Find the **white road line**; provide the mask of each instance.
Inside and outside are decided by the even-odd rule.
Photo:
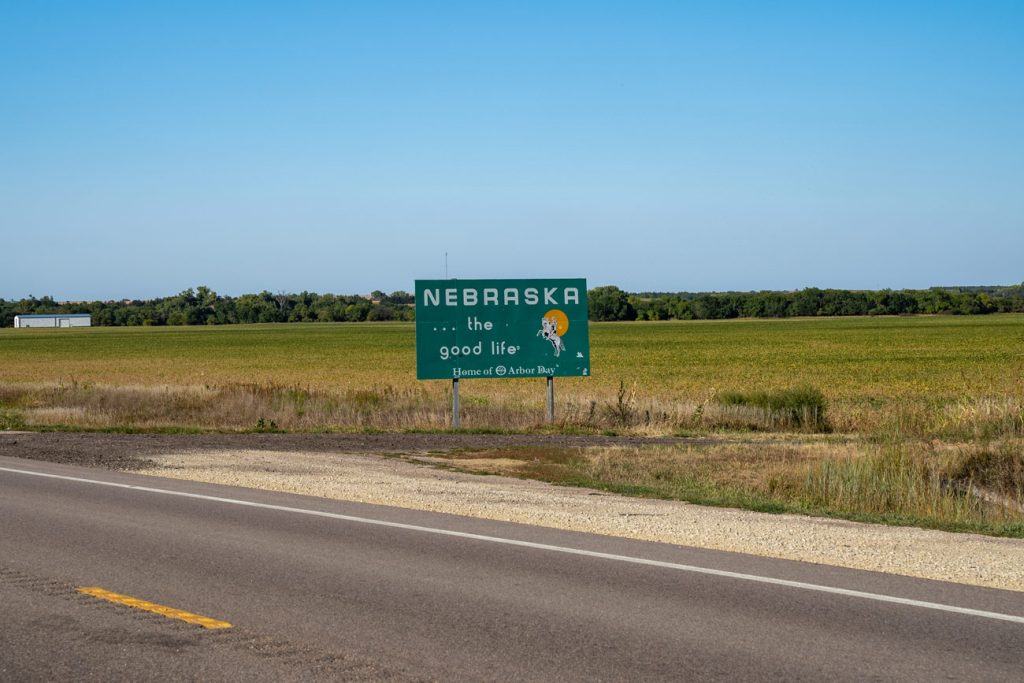
[[[321,511],[262,503],[229,498],[98,480],[5,467],[0,467],[0,471],[32,476],[210,501],[241,506],[286,512],[433,534],[615,561],[748,581],[921,608],[1024,624],[1024,617],[849,589],[689,565],[594,551],[408,524]]]

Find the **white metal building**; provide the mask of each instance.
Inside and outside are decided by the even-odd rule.
[[[14,316],[14,328],[58,328],[91,327],[91,314],[35,314],[27,315],[23,314]]]

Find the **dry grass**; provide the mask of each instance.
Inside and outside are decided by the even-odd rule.
[[[270,384],[235,383],[218,386],[114,386],[74,381],[55,384],[0,384],[0,428],[20,425],[96,428],[230,430],[277,429],[290,431],[447,429],[451,421],[451,394],[448,384],[424,383],[407,386],[384,384],[337,390]],[[821,407],[806,416],[794,418],[794,409],[722,402],[714,395],[703,401],[641,396],[636,386],[621,386],[613,396],[571,395],[556,401],[556,425],[546,425],[544,399],[462,393],[462,425],[467,428],[505,430],[549,430],[647,435],[695,435],[737,432],[793,433],[824,431],[864,435],[887,441],[942,439],[951,440],[983,440],[1024,436],[1024,400],[1013,397],[964,399],[949,403],[918,401],[878,408],[866,405],[845,410]]]
[[[760,510],[806,513],[1024,537],[1024,440],[1007,439],[982,447],[970,444],[914,443],[895,446],[835,437],[803,437],[798,440],[725,443],[671,447],[563,449],[505,449],[457,454],[450,459],[451,466],[471,471],[510,474],[564,484],[588,486],[632,494]],[[518,468],[509,463],[518,459]]]
[[[0,402],[18,410],[22,425],[30,427],[54,426],[97,428],[233,430],[267,430],[314,431],[349,428],[396,429],[410,427],[429,427],[444,423],[445,415],[421,390],[411,389],[400,390],[387,386],[369,390],[352,390],[335,394],[311,389],[270,385],[236,384],[219,387],[118,387],[73,383],[68,385],[6,386],[0,393]]]

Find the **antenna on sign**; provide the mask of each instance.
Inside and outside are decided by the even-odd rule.
[[[445,252],[444,256],[445,270],[445,279],[448,279],[448,252]]]

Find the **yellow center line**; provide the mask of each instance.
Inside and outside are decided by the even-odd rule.
[[[78,592],[111,602],[159,614],[169,618],[180,620],[210,629],[224,629],[233,627],[230,623],[199,615],[135,598],[115,593],[96,587],[83,587],[78,589]]]

